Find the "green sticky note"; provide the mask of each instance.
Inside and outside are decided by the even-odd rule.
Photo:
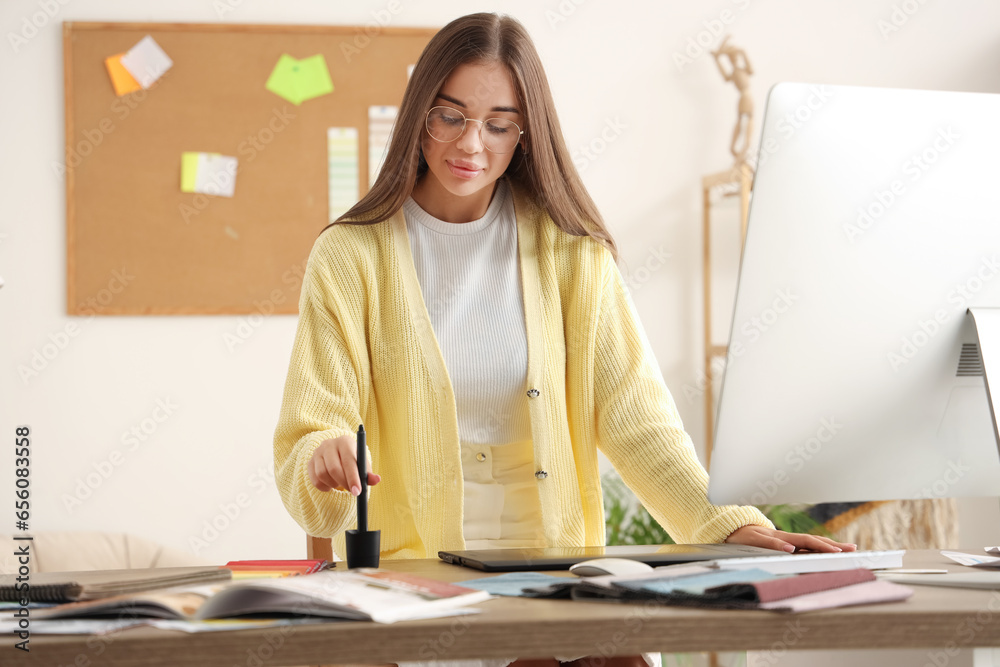
[[[196,178],[198,169],[199,157],[199,152],[182,152],[181,177],[181,191],[191,193],[195,192]]]
[[[321,53],[298,61],[298,76],[297,87],[303,101],[331,93],[334,88],[324,58]]]
[[[265,84],[266,89],[296,105],[310,99],[331,93],[334,88],[323,55],[319,54],[300,60],[294,58],[287,54],[282,54]]]

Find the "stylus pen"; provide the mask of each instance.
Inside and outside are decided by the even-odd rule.
[[[366,444],[366,438],[363,424],[360,424],[357,433],[357,456],[358,472],[360,480],[360,492],[357,498],[357,529],[359,533],[367,531],[367,500],[366,491],[367,487]]]

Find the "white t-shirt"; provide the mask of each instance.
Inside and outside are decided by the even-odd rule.
[[[534,472],[531,430],[526,394],[527,344],[518,256],[516,217],[511,192],[505,181],[500,180],[484,217],[467,223],[449,223],[432,217],[410,197],[403,207],[413,258],[423,297],[453,387],[457,410],[464,484],[463,528],[467,548],[480,548],[542,545],[540,502]]]

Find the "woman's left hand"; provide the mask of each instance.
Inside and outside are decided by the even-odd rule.
[[[749,525],[738,529],[728,536],[724,542],[760,547],[788,552],[799,551],[824,552],[855,551],[858,547],[854,544],[836,542],[828,538],[811,534],[791,533],[761,526]]]

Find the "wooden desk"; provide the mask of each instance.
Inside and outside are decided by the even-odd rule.
[[[406,622],[389,625],[352,622],[195,634],[139,628],[104,637],[31,635],[30,655],[14,649],[11,636],[0,649],[0,663],[7,665],[37,664],[88,667],[96,665],[134,666],[297,665],[479,657],[634,654],[645,651],[681,652],[708,651],[977,647],[1000,646],[1000,591],[963,590],[920,586],[907,602],[857,607],[794,615],[760,611],[710,611],[649,605],[501,598],[481,603],[481,615]],[[480,572],[432,560],[384,561],[384,567],[456,582],[482,576]],[[908,552],[904,566],[962,569],[934,551]]]

